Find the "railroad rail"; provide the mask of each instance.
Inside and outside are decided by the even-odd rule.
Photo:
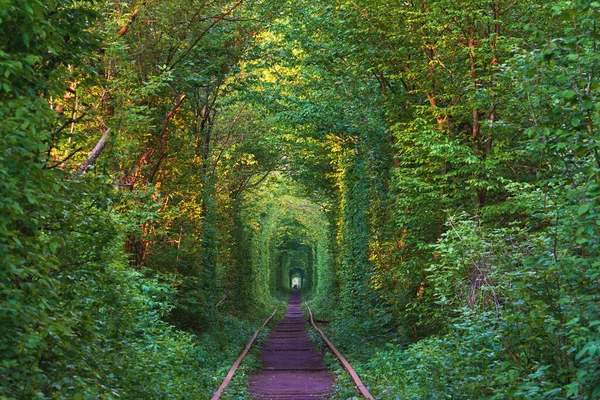
[[[259,333],[272,319],[277,311],[277,307],[273,312],[262,325],[259,329],[255,331],[254,335],[246,346],[244,350],[236,360],[230,369],[224,380],[215,393],[211,399],[212,400],[219,400],[225,389],[231,381],[237,369],[249,351],[257,337]]]
[[[334,378],[326,372],[326,366],[319,361],[320,357],[315,350],[304,350],[305,345],[313,348],[305,331],[306,322],[299,323],[303,320],[298,293],[293,293],[290,301],[285,319],[276,326],[271,334],[276,340],[266,355],[263,348],[263,362],[266,363],[261,376],[256,376],[251,379],[255,385],[250,387],[251,393],[259,398],[283,399],[304,398],[324,398]],[[316,324],[312,311],[303,295],[302,297],[312,326],[320,335],[323,340],[340,361],[345,370],[349,373],[357,389],[364,398],[374,400],[372,396],[350,364]],[[244,350],[234,363],[229,372],[213,396],[210,400],[219,400],[225,389],[232,379],[235,372],[254,343],[258,334],[271,320],[277,311],[276,308],[271,315],[254,334]],[[311,389],[301,385],[292,389],[289,385],[290,381],[305,381],[305,376],[291,378],[285,374],[305,373],[309,371],[313,371],[317,374],[308,380],[313,382]],[[272,384],[282,379],[285,381],[284,387],[277,387],[265,392],[264,384],[266,380]],[[320,379],[322,383],[328,381],[323,388],[315,388],[316,383]],[[294,350],[305,355],[293,356],[289,352]],[[292,340],[299,348],[295,349],[289,339],[293,338]],[[301,359],[301,367],[296,363]],[[274,357],[274,352],[281,354]],[[268,341],[264,346],[268,346]]]
[[[370,400],[374,400],[373,396],[372,396],[368,390],[364,385],[358,375],[346,359],[326,336],[320,328],[316,324],[310,307],[307,302],[303,297],[305,306],[306,306],[309,316],[310,322],[314,329],[319,333],[323,340],[340,361],[345,370],[349,373],[355,384],[355,386],[362,396]]]

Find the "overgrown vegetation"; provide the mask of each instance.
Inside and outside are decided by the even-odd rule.
[[[0,252],[2,304],[0,316],[0,398],[206,398],[213,392],[246,340],[296,279],[310,295],[317,315],[331,320],[334,338],[378,398],[599,399],[600,395],[600,263],[598,238],[600,183],[597,29],[598,1],[585,0],[548,2],[532,0],[381,2],[371,0],[275,1],[270,0],[125,2],[58,0],[14,0],[0,4]]]

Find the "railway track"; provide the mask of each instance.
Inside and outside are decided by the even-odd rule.
[[[335,377],[328,372],[327,367],[308,336],[307,325],[301,306],[301,294],[294,290],[288,303],[285,317],[275,325],[263,347],[261,354],[263,368],[258,375],[250,377],[249,392],[253,398],[263,400],[305,400],[328,399]],[[372,400],[373,398],[364,386],[355,372],[347,361],[316,325],[311,311],[307,304],[311,324],[319,333],[343,366],[350,374],[362,396]],[[241,362],[252,345],[259,331],[257,331],[244,351],[236,361],[223,383],[211,400],[218,400]],[[273,318],[274,312],[265,323],[263,327]]]

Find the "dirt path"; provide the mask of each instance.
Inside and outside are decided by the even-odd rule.
[[[288,305],[286,316],[272,330],[262,350],[261,357],[263,364],[263,368],[260,374],[250,377],[249,391],[254,398],[265,400],[304,400],[327,399],[335,376],[329,374],[320,354],[317,352],[306,331],[306,322],[303,315],[300,303],[300,296],[299,292],[293,292]]]

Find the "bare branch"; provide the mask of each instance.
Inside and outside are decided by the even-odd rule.
[[[62,160],[50,166],[47,166],[43,168],[46,169],[51,169],[55,168],[64,163],[74,156],[76,154],[83,150],[83,148],[81,147],[79,147]]]
[[[128,21],[119,31],[119,36],[124,36],[127,32],[131,24],[136,20],[138,12],[138,9],[136,9],[130,16],[129,20]]]
[[[93,165],[96,160],[102,152],[108,140],[112,136],[110,129],[106,129],[103,135],[94,148],[83,163],[77,172],[80,175],[84,174],[88,170],[91,165]]]

